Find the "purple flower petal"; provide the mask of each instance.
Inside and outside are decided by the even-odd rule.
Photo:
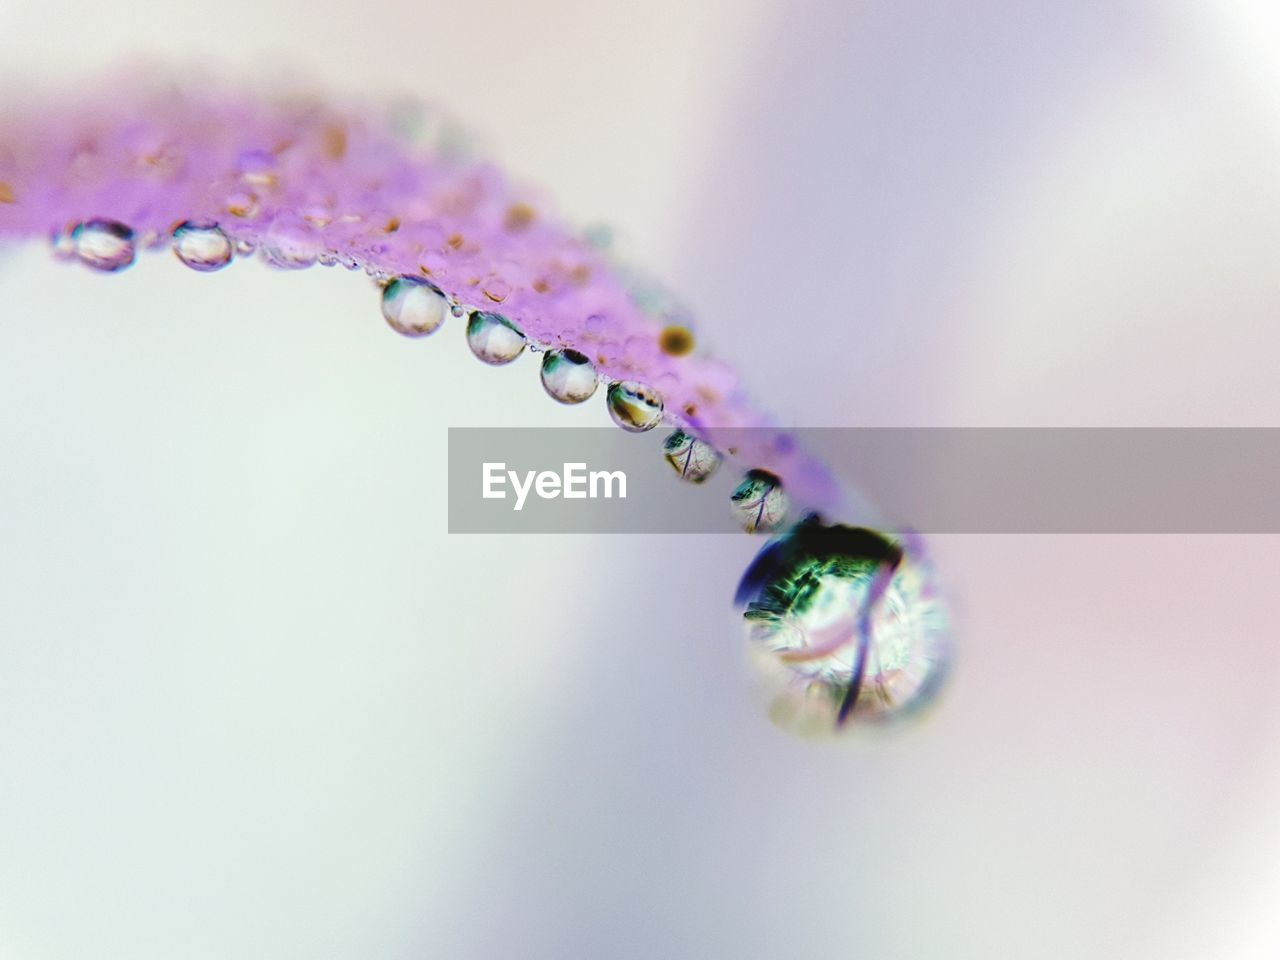
[[[497,311],[542,349],[572,348],[587,357],[605,381],[635,381],[660,393],[666,419],[716,445],[718,432],[733,428],[769,428],[770,418],[748,402],[732,369],[694,350],[686,316],[660,289],[639,279],[565,224],[534,193],[508,180],[494,165],[465,155],[447,142],[425,145],[406,133],[410,111],[337,106],[315,99],[261,99],[209,89],[198,93],[143,82],[101,83],[102,94],[75,101],[29,104],[0,116],[0,239],[64,238],[83,223],[128,227],[138,251],[167,246],[174,231],[189,223],[215,227],[241,252],[254,250],[279,269],[341,264],[381,279],[405,276],[428,280],[459,305]],[[829,509],[837,502],[837,486],[820,466],[763,434],[753,449],[736,452],[746,466],[764,468],[783,478],[792,497],[802,506]],[[129,265],[111,266],[108,253],[80,258],[107,270]]]

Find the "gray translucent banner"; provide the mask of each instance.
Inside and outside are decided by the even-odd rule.
[[[816,428],[791,431],[798,445],[825,463],[847,497],[837,519],[848,523],[940,533],[1280,533],[1280,428]],[[706,482],[696,485],[682,481],[663,456],[664,430],[636,436],[614,428],[516,429],[449,428],[449,529],[451,533],[707,533],[740,531],[729,509],[729,496],[747,465],[727,460]],[[749,430],[720,436],[720,444],[746,450],[759,445]],[[805,505],[799,504],[791,515],[798,520]],[[625,497],[616,475],[625,475]]]

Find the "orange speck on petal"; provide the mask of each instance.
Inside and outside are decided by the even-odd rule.
[[[347,135],[345,127],[337,123],[324,128],[322,139],[323,149],[326,156],[334,160],[340,160],[345,156],[347,149]]]
[[[673,325],[664,328],[659,335],[659,346],[663,353],[672,356],[684,356],[692,351],[694,344],[694,339],[691,333],[687,328]]]
[[[508,207],[504,220],[504,227],[510,232],[519,232],[530,226],[536,217],[536,212],[530,205],[523,203],[516,203]]]

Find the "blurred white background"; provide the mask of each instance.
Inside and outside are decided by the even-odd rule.
[[[1264,958],[1280,953],[1280,710],[1275,705],[1280,540],[1273,537],[943,537],[934,550],[956,604],[962,654],[949,693],[927,724],[884,742],[801,744],[770,728],[749,693],[728,598],[755,545],[743,537],[451,538],[445,534],[444,431],[448,425],[607,423],[601,404],[570,411],[543,398],[531,360],[493,371],[470,360],[457,325],[420,344],[388,333],[366,280],[330,270],[281,275],[249,262],[207,278],[153,256],[119,277],[94,276],[25,248],[0,252],[0,950],[2,960],[489,957]],[[995,0],[948,12],[916,3],[567,3],[183,3],[140,11],[86,2],[0,5],[0,90],[67,82],[140,55],[260,77],[287,67],[331,88],[423,94],[448,104],[515,173],[548,186],[572,220],[612,222],[637,258],[689,296],[704,340],[741,367],[761,398],[795,424],[1278,424],[1274,361],[1280,342],[1280,24],[1271,4],[1214,0],[1096,5]]]

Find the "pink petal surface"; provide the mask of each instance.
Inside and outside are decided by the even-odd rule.
[[[839,502],[838,486],[823,466],[808,456],[747,399],[732,368],[700,353],[671,351],[662,331],[687,326],[687,317],[663,292],[643,282],[558,219],[539,195],[441,137],[430,143],[417,133],[422,114],[411,107],[340,106],[316,98],[262,98],[218,91],[197,93],[168,86],[108,79],[98,95],[0,109],[0,239],[66,239],[76,224],[97,219],[118,221],[133,229],[139,249],[166,248],[174,227],[185,221],[216,223],[243,253],[254,249],[275,266],[341,265],[383,279],[401,275],[427,278],[460,306],[501,312],[542,349],[573,348],[588,356],[603,379],[640,381],[662,394],[667,420],[725,448],[745,466],[764,467],[782,478],[797,506],[828,509]]]

